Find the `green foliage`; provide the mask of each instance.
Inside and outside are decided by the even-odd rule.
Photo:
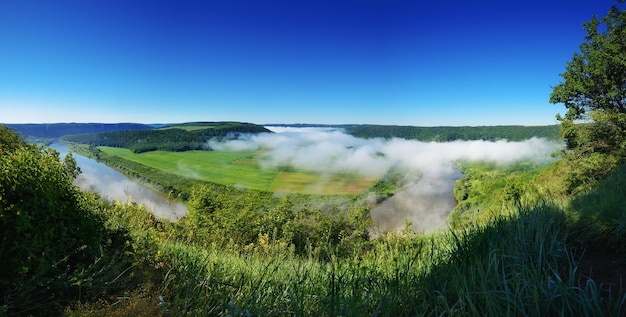
[[[67,172],[69,177],[74,180],[79,174],[80,176],[81,170],[71,152],[68,152],[64,158],[63,160],[63,164]]]
[[[572,59],[566,66],[566,72],[560,75],[565,79],[560,84],[554,87],[549,101],[553,103],[563,103],[568,110],[565,120],[572,120],[584,118],[585,113],[591,110],[626,112],[626,85],[624,79],[626,72],[626,13],[614,5],[604,17],[599,20],[594,16],[591,21],[587,22],[583,25],[586,32],[585,42],[580,45],[580,53],[574,53]]]
[[[626,13],[614,5],[601,20],[594,16],[591,21],[585,23],[584,28],[587,33],[585,41],[566,66],[566,71],[560,75],[565,80],[554,87],[549,101],[553,103],[563,103],[568,110],[564,117],[556,116],[561,122],[561,132],[567,144],[567,151],[562,155],[571,165],[567,172],[569,181],[568,189],[570,193],[582,192],[617,166],[626,156],[626,80]]]
[[[404,185],[403,182],[405,178],[407,171],[400,170],[396,168],[391,168],[387,173],[372,186],[370,190],[375,193],[376,202],[380,202],[392,196]]]
[[[9,155],[4,155],[0,158],[2,167],[0,194],[2,213],[2,228],[5,238],[1,252],[4,263],[3,278],[32,270],[39,270],[65,257],[68,251],[76,250],[93,238],[99,236],[97,219],[92,219],[92,215],[79,204],[79,191],[71,184],[67,169],[59,162],[58,154],[47,150],[41,151],[19,149]]]
[[[60,305],[71,300],[79,300],[99,296],[127,281],[123,277],[130,262],[125,249],[127,237],[105,228],[103,218],[95,212],[93,199],[83,194],[71,183],[76,172],[71,163],[62,163],[57,152],[50,149],[39,149],[31,145],[28,149],[18,147],[0,154],[0,230],[2,237],[0,244],[0,304],[7,314],[27,315],[25,314],[48,315]]]
[[[186,240],[199,245],[230,249],[239,252],[259,252],[258,248],[265,244],[282,245],[292,253],[323,259],[328,259],[330,255],[347,256],[358,250],[370,238],[367,229],[371,224],[368,205],[343,199],[333,202],[331,197],[321,196],[287,195],[280,198],[274,197],[271,193],[240,189],[224,186],[206,184],[195,187],[188,204],[189,212],[187,218],[181,221]]]
[[[465,175],[454,184],[454,195],[457,205],[451,212],[448,218],[451,226],[455,228],[462,228],[473,223],[482,223],[500,215],[508,214],[512,210],[525,206],[533,206],[543,199],[548,198],[540,189],[543,182],[536,180],[550,169],[551,165],[540,165],[530,162],[520,162],[507,166],[498,166],[492,163],[460,163],[459,167]],[[555,187],[558,183],[553,183],[548,186]]]
[[[578,197],[565,209],[536,202],[556,175],[563,177],[561,161],[544,167],[523,162],[505,167],[490,164],[461,164],[466,177],[456,185],[455,196],[472,207],[491,210],[488,216],[479,215],[465,219],[454,230],[418,236],[387,234],[373,240],[367,235],[371,224],[366,196],[278,195],[214,184],[188,182],[178,186],[189,193],[189,216],[175,224],[157,219],[145,207],[132,203],[106,203],[93,194],[81,194],[71,184],[71,163],[61,162],[54,151],[20,149],[0,155],[2,166],[1,190],[2,221],[16,216],[6,210],[37,210],[25,224],[43,232],[42,223],[60,230],[53,243],[43,245],[63,258],[59,261],[48,260],[32,243],[46,240],[20,238],[19,242],[41,258],[43,265],[1,279],[7,286],[1,305],[10,314],[53,314],[74,299],[84,303],[74,315],[94,311],[95,316],[121,314],[119,304],[107,303],[107,294],[124,294],[124,298],[147,311],[168,315],[322,315],[326,316],[503,315],[531,316],[540,315],[620,315],[624,299],[619,289],[608,288],[581,273],[580,261],[583,248],[595,245],[594,240],[610,249],[624,247],[624,167],[596,188]],[[380,196],[393,190],[392,184],[401,183],[401,173],[391,173],[379,187]],[[155,175],[174,187],[176,177],[147,169],[141,175]],[[62,230],[75,231],[75,244],[65,245]],[[94,227],[70,226],[82,219],[94,220]],[[50,209],[56,214],[73,213],[64,218],[50,218]],[[107,154],[93,147],[92,155],[107,158]],[[16,266],[2,253],[0,262]],[[135,163],[131,171],[148,167]],[[1,252],[15,252],[2,244]],[[16,199],[13,194],[31,190]],[[133,290],[140,282],[142,293]],[[91,240],[80,235],[89,231]],[[40,233],[31,231],[30,238]]]
[[[21,134],[24,138],[51,139],[56,139],[64,135],[87,133],[107,132],[114,131],[135,130],[152,129],[150,125],[131,123],[47,123],[43,124],[1,124]]]
[[[468,127],[426,127],[404,126],[372,125],[358,125],[346,127],[346,132],[357,137],[370,138],[380,137],[385,138],[396,138],[414,139],[422,141],[429,141],[446,142],[458,140],[485,140],[494,141],[502,139],[506,139],[510,141],[521,141],[535,137],[539,137],[551,139],[557,139],[559,134],[559,130],[557,125],[543,126],[484,126]]]
[[[578,279],[576,256],[568,246],[569,236],[565,214],[552,207],[542,206],[508,217],[499,217],[483,225],[472,225],[460,231],[410,238],[388,235],[375,241],[370,251],[360,256],[332,259],[326,262],[297,257],[285,252],[266,256],[237,255],[218,249],[207,250],[190,244],[166,243],[162,247],[163,256],[173,259],[161,287],[159,300],[165,311],[175,315],[239,315],[364,316],[484,315],[488,316],[585,315],[619,315],[622,299],[617,292],[604,289],[598,284]]]
[[[27,147],[27,145],[23,139],[18,135],[10,129],[4,126],[0,125],[0,156],[4,152],[12,152],[18,149]]]
[[[144,130],[122,131],[69,135],[62,137],[63,141],[86,144],[94,146],[108,146],[126,148],[136,153],[148,152],[157,150],[174,151],[200,150],[206,149],[205,140],[197,135],[181,129],[168,129],[166,130]]]
[[[572,221],[574,223],[576,235],[592,248],[602,250],[602,252],[616,252],[622,254],[626,249],[626,205],[624,202],[626,195],[626,165],[622,165],[612,172],[589,191],[575,197],[568,206],[571,211]]]
[[[134,153],[141,153],[160,150],[177,152],[195,150],[208,150],[210,149],[206,143],[209,139],[230,137],[245,133],[252,133],[271,132],[263,127],[252,124],[240,123],[211,124],[202,129],[192,129],[186,124],[160,129],[117,131],[68,135],[63,136],[61,139],[67,142],[79,143],[94,146],[109,146],[129,149]],[[192,123],[194,128],[201,123]]]

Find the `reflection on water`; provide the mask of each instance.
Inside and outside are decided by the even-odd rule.
[[[187,213],[187,209],[185,205],[179,202],[170,199],[153,190],[134,181],[104,164],[83,156],[73,153],[75,159],[82,172],[75,181],[75,184],[84,190],[93,191],[110,200],[128,201],[132,201],[149,208],[155,216],[173,221],[178,220]],[[60,152],[62,158],[68,151],[68,147],[64,144],[59,143],[55,143],[49,146]]]
[[[411,221],[413,232],[420,233],[442,228],[446,225],[446,219],[450,212],[456,205],[453,195],[453,190],[454,182],[462,176],[461,170],[454,170],[453,174],[446,177],[431,177],[425,176],[409,184],[401,191],[371,209],[371,215],[374,225],[371,234],[376,235],[384,232],[393,231],[398,231],[404,229],[406,220]]]

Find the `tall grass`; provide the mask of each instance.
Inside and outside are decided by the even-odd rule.
[[[165,243],[161,250],[171,265],[160,290],[162,307],[167,314],[214,315],[302,316],[407,316],[462,315],[501,316],[506,315],[527,316],[550,315],[618,315],[622,313],[623,300],[618,293],[609,293],[591,280],[582,280],[577,273],[577,255],[570,251],[567,217],[561,210],[548,206],[540,206],[509,217],[500,217],[487,224],[471,226],[463,230],[411,238],[392,236],[382,237],[366,255],[322,262],[312,258],[299,258],[278,251],[272,256],[238,255],[224,251],[200,249],[181,243]]]
[[[593,247],[602,249],[604,251],[623,252],[626,251],[626,164],[624,164],[607,177],[585,193],[574,198],[570,203],[569,210],[572,220],[576,225],[575,230],[582,240]]]
[[[318,258],[313,252],[297,256],[283,242],[273,241],[267,236],[248,252],[212,247],[210,241],[186,241],[162,234],[158,224],[143,217],[138,207],[133,213],[122,213],[123,209],[116,207],[109,213],[132,231],[131,236],[147,240],[156,246],[145,255],[162,268],[149,277],[154,285],[150,299],[164,316],[445,316],[618,316],[626,314],[624,304],[626,300],[623,289],[607,287],[584,273],[580,265],[584,249],[598,245],[622,252],[625,239],[626,199],[624,183],[626,167],[622,167],[614,175],[599,183],[596,188],[573,199],[570,204],[542,204],[524,208],[521,203],[515,208],[509,206],[479,221],[471,221],[461,228],[443,232],[413,236],[393,234],[382,235],[368,244],[368,250],[356,250],[352,256],[334,254]],[[147,231],[154,230],[154,234],[133,234],[132,230]],[[125,225],[138,221],[144,225]]]

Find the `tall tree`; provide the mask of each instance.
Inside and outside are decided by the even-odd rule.
[[[622,113],[626,112],[626,12],[620,10],[617,6],[613,6],[605,17],[599,20],[594,14],[592,20],[583,24],[584,28],[587,33],[584,43],[580,45],[580,52],[575,52],[572,59],[566,66],[566,72],[561,74],[565,81],[554,87],[550,99],[550,103],[564,103],[568,111],[564,120],[584,119],[587,112],[592,111],[614,111]]]
[[[566,158],[573,163],[570,187],[576,187],[583,183],[603,176],[626,157],[626,12],[614,5],[603,18],[594,17],[583,25],[586,32],[585,40],[580,46],[580,52],[576,52],[566,66],[566,71],[560,75],[565,80],[554,86],[550,99],[550,103],[563,103],[568,110],[563,118],[558,114],[557,118],[561,123],[561,132],[567,144]]]

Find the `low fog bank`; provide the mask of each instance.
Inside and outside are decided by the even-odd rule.
[[[413,232],[419,233],[444,228],[446,218],[452,209],[456,206],[456,202],[453,196],[453,187],[456,180],[463,176],[459,170],[455,170],[452,174],[447,177],[424,177],[411,181],[404,189],[388,199],[379,204],[374,205],[370,213],[374,224],[370,231],[373,236],[390,231],[399,231],[405,228],[406,221],[410,221]]]
[[[264,153],[259,157],[261,166],[268,168],[287,166],[323,173],[352,172],[365,177],[382,177],[392,165],[418,172],[422,175],[434,177],[442,176],[446,177],[454,174],[454,161],[482,161],[504,165],[524,160],[530,160],[536,162],[547,162],[552,159],[551,154],[562,148],[562,143],[544,139],[534,138],[522,142],[496,141],[482,141],[424,142],[396,138],[390,139],[362,139],[347,134],[340,129],[332,128],[307,128],[269,127],[275,134],[265,133],[254,135],[243,135],[236,139],[223,141],[211,140],[208,145],[213,149],[235,151],[265,149]]]
[[[552,154],[563,148],[563,143],[537,138],[520,142],[475,140],[471,141],[435,142],[424,142],[396,138],[390,139],[362,139],[347,134],[341,129],[322,127],[324,128],[266,127],[276,133],[267,133],[252,135],[243,135],[236,139],[223,141],[210,141],[209,146],[214,149],[235,151],[265,149],[259,157],[261,167],[268,168],[287,166],[322,173],[352,172],[364,177],[382,178],[392,166],[408,170],[405,189],[383,203],[373,207],[371,214],[375,224],[374,232],[402,229],[407,219],[412,223],[414,231],[421,232],[430,230],[441,225],[455,205],[452,193],[454,181],[463,175],[455,167],[455,162],[463,161],[472,162],[489,162],[504,166],[515,162],[528,160],[538,163],[546,163],[553,160]]]
[[[144,205],[151,210],[156,217],[167,219],[171,221],[175,221],[187,214],[187,209],[185,205],[179,202],[168,199],[157,192],[147,187],[137,183],[131,180],[121,173],[116,171],[109,167],[92,159],[73,153],[81,172],[74,183],[83,190],[95,192],[99,194],[104,198],[110,200],[116,200],[124,202],[134,202],[140,205]],[[67,146],[57,143],[51,145],[51,147],[60,152],[62,158],[68,151]]]

